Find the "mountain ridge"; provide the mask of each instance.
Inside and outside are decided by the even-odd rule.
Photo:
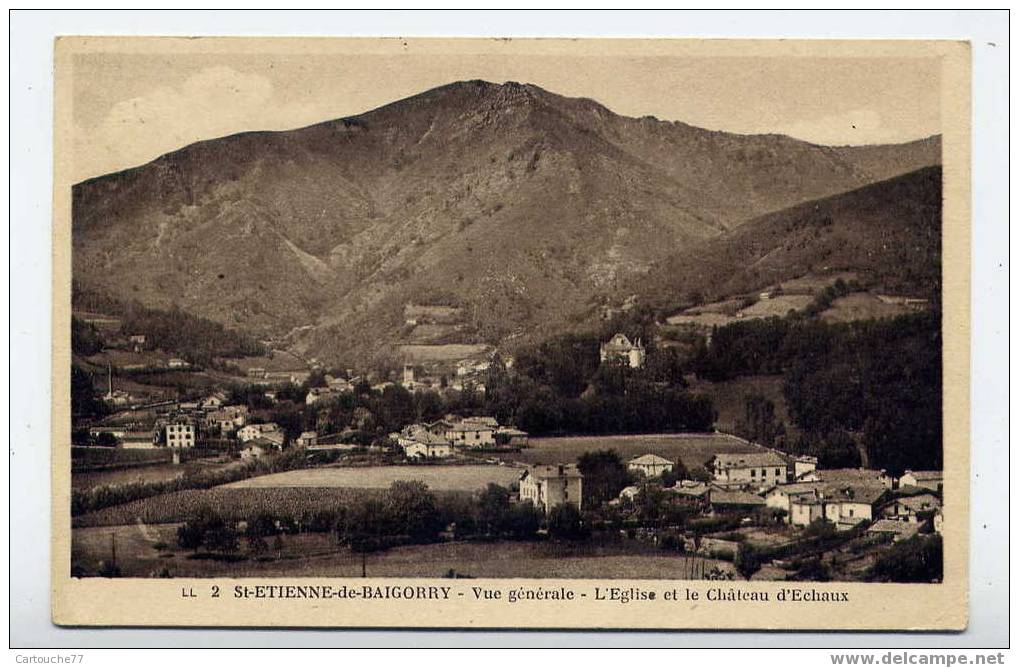
[[[778,135],[740,135],[699,129],[684,123],[620,116],[592,99],[563,97],[529,84],[492,84],[476,80],[437,87],[361,114],[286,131],[241,133],[188,145],[141,166],[78,183],[73,190],[74,275],[82,284],[159,307],[176,303],[205,317],[272,337],[310,324],[312,331],[296,344],[326,358],[369,354],[357,338],[390,339],[399,327],[402,304],[453,300],[470,314],[464,337],[494,344],[539,322],[567,322],[679,249],[691,248],[768,214],[940,162],[939,137],[897,146],[823,147]]]

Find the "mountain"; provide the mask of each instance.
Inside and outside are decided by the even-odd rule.
[[[940,293],[942,188],[940,167],[929,167],[841,194],[821,199],[759,217],[731,231],[659,261],[645,276],[633,280],[631,287],[645,300],[662,308],[691,301],[707,301],[757,291],[784,281],[814,274],[834,275],[844,271],[855,272],[863,283],[889,293],[935,298]]]
[[[498,343],[523,332],[553,330],[589,317],[592,305],[676,254],[757,223],[758,217],[940,162],[940,137],[895,146],[823,147],[777,135],[746,136],[703,130],[682,123],[618,116],[593,100],[561,97],[533,85],[468,81],[440,87],[363,114],[290,131],[246,133],[193,144],[139,167],[76,184],[73,190],[73,272],[80,286],[159,307],[172,305],[264,337],[284,337],[300,351],[328,360],[366,358],[400,339],[406,303],[461,306],[464,319],[454,335],[458,341]]]

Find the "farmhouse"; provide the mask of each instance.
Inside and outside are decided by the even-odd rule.
[[[795,526],[808,526],[815,521],[824,518],[824,506],[823,502],[816,494],[808,493],[792,496],[789,501],[789,511],[788,522]]]
[[[568,503],[580,510],[582,499],[582,475],[575,465],[558,464],[529,467],[520,477],[519,485],[521,501],[529,501],[547,514],[555,506]]]
[[[867,533],[876,534],[890,539],[894,542],[909,538],[918,533],[920,526],[915,523],[903,522],[886,519],[882,519],[877,521],[867,529]]]
[[[529,436],[527,432],[523,431],[512,426],[498,427],[494,433],[494,438],[498,444],[512,447],[527,447]]]
[[[404,447],[405,456],[410,459],[417,458],[425,458],[429,459],[438,458],[444,458],[452,456],[453,452],[450,443],[443,438],[432,434],[424,430],[418,430],[414,436],[406,440],[406,444]]]
[[[935,492],[941,493],[943,490],[943,475],[942,471],[915,471],[907,470],[899,480],[899,487],[916,487],[928,489]]]
[[[279,449],[275,443],[265,438],[258,437],[247,442],[245,448],[240,451],[240,456],[242,460],[262,459],[272,452]]]
[[[872,520],[875,515],[875,510],[890,492],[882,485],[872,480],[844,482],[801,482],[777,486],[768,491],[765,500],[769,508],[787,512],[786,521],[795,526],[806,526],[817,519],[826,519],[842,529],[848,528],[863,520]]]
[[[730,491],[717,488],[711,488],[708,493],[708,501],[713,511],[717,513],[747,512],[762,508],[766,505],[765,500],[756,494],[740,491]]]
[[[190,420],[177,420],[167,424],[165,430],[167,446],[171,448],[189,448],[194,446],[196,442],[196,427]]]
[[[307,447],[317,445],[317,432],[313,431],[306,431],[301,433],[297,440],[297,445]]]
[[[325,379],[329,390],[336,392],[348,392],[353,390],[353,387],[349,381],[341,377],[334,377],[326,374]]]
[[[639,473],[648,478],[656,477],[674,468],[674,462],[657,455],[648,453],[634,458],[629,461],[627,465],[628,470]]]
[[[716,454],[712,460],[714,480],[719,483],[728,484],[746,484],[767,486],[787,482],[788,474],[788,465],[786,459],[773,452],[762,452],[760,453]]]
[[[243,442],[248,441],[268,433],[280,431],[279,425],[275,423],[266,423],[262,424],[250,424],[245,426],[238,430],[237,435],[238,439]]]
[[[99,426],[94,426],[89,428],[89,433],[91,437],[96,437],[102,434],[109,434],[118,439],[122,439],[127,431],[121,427]]]
[[[632,501],[641,490],[643,487],[634,485],[623,488],[614,503],[619,503],[625,501]]]
[[[664,490],[686,501],[702,501],[707,498],[711,488],[705,483],[692,480],[685,480],[681,481],[677,481],[674,486]]]
[[[859,468],[842,468],[840,469],[816,469],[805,473],[796,478],[797,482],[841,482],[857,484],[862,483],[871,483],[882,486],[886,489],[892,489],[894,479],[883,470],[879,470]]]
[[[227,402],[227,397],[225,393],[221,392],[214,392],[204,399],[201,403],[201,408],[207,410],[220,408]]]
[[[793,480],[799,480],[800,477],[817,469],[818,459],[815,457],[804,455],[794,456],[792,461],[793,465]]]
[[[828,496],[823,498],[825,513],[825,519],[835,524],[837,529],[848,529],[862,521],[871,521],[875,515],[875,507],[888,495],[888,489],[875,485],[852,485],[838,488]]]
[[[627,363],[632,368],[643,368],[646,358],[646,350],[639,338],[634,344],[622,333],[617,333],[607,342],[600,345],[600,361],[604,363],[616,361]]]
[[[941,500],[932,493],[923,493],[912,496],[900,497],[893,500],[883,508],[881,514],[883,518],[914,523],[925,521],[941,510]]]
[[[325,398],[335,393],[331,388],[315,387],[314,388],[310,388],[305,398],[306,405],[312,405],[322,398]]]
[[[285,443],[286,437],[285,432],[281,430],[273,430],[271,431],[263,431],[258,438],[270,442],[280,450]]]
[[[485,418],[469,418],[450,426],[444,435],[446,440],[456,447],[467,448],[483,448],[495,445],[495,426],[483,421]]]

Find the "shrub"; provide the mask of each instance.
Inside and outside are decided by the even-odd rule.
[[[547,522],[549,534],[554,538],[571,540],[586,537],[587,531],[579,511],[571,504],[566,503],[557,505],[550,511]]]

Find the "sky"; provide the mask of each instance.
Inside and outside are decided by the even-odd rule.
[[[708,129],[742,133],[779,133],[820,144],[851,145],[904,142],[940,133],[940,60],[934,57],[719,57],[656,55],[619,57],[590,52],[580,55],[517,54],[512,57],[487,53],[460,54],[435,52],[424,54],[376,53],[240,52],[86,53],[74,55],[72,92],[75,181],[135,166],[193,142],[251,130],[284,130],[356,114],[452,81],[472,79],[532,83],[561,95],[593,98],[618,114],[680,121]]]

